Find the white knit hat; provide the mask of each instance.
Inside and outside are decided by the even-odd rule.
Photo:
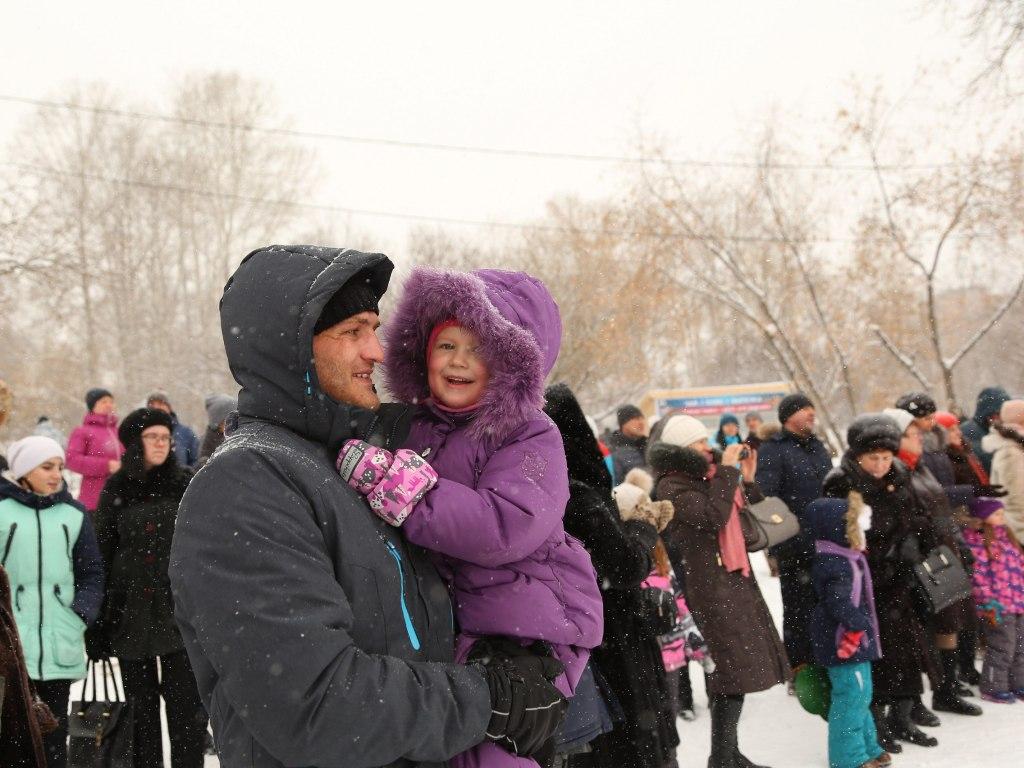
[[[53,439],[45,436],[33,435],[17,441],[9,446],[7,457],[11,472],[16,480],[19,480],[48,460],[59,457],[64,462],[65,456],[63,448]]]
[[[901,435],[904,434],[915,418],[912,414],[905,410],[896,408],[887,408],[883,410],[883,414],[893,419],[896,423],[900,431]]]
[[[709,439],[709,433],[705,425],[695,418],[684,414],[680,414],[670,417],[661,434],[660,441],[680,447],[685,448],[703,439]]]

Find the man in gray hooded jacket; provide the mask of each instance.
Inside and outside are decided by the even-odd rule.
[[[553,734],[558,719],[542,713],[564,711],[564,702],[549,681],[560,672],[556,661],[540,656],[515,657],[495,653],[470,666],[453,665],[453,627],[448,592],[424,551],[413,546],[371,512],[363,496],[350,489],[335,470],[334,459],[342,442],[354,436],[389,447],[403,437],[395,409],[381,408],[369,376],[383,355],[376,337],[377,302],[386,290],[393,264],[383,255],[309,246],[272,246],[249,254],[227,284],[221,303],[222,330],[231,371],[240,386],[238,427],[193,480],[180,506],[170,567],[176,615],[209,714],[223,768],[434,766],[488,738],[515,744],[524,752]]]

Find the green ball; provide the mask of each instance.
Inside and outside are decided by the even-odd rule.
[[[794,681],[794,686],[797,698],[802,707],[809,713],[818,715],[827,720],[831,697],[831,684],[826,668],[815,664],[804,665],[798,672]]]

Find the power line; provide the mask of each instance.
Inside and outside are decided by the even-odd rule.
[[[865,172],[907,170],[932,170],[961,167],[966,163],[880,164],[877,168],[870,164],[847,164],[770,162],[766,164],[751,161],[703,160],[688,158],[669,158],[654,156],[581,153],[406,140],[351,135],[190,118],[180,116],[48,100],[5,94],[0,94],[0,102],[15,103],[50,109],[59,109],[126,118],[156,121],[198,127],[240,130],[271,135],[345,143],[458,153],[468,153],[504,157],[636,165],[660,165],[707,168],[848,171]],[[1004,161],[992,160],[983,164],[996,167]]]
[[[44,176],[76,179],[152,190],[173,192],[209,198],[234,200],[255,205],[279,206],[323,212],[386,218],[396,220],[525,231],[570,232],[619,237],[656,237],[673,240],[704,242],[723,241],[740,243],[817,245],[822,244],[849,244],[863,241],[857,238],[786,238],[767,236],[710,236],[644,229],[612,229],[581,227],[568,227],[550,224],[459,218],[359,208],[285,199],[265,198],[189,187],[182,185],[62,170],[34,164],[14,161],[0,161],[0,165],[16,168]],[[970,239],[987,236],[982,234],[961,236]],[[877,242],[890,242],[885,238],[873,238]]]

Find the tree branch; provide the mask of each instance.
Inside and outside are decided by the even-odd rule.
[[[971,349],[994,327],[1009,310],[1024,291],[1024,277],[1022,277],[1011,294],[995,312],[955,354],[945,362],[947,368],[952,370]]]
[[[892,339],[878,326],[874,325],[871,329],[886,348],[922,386],[926,391],[930,391],[933,385],[921,372],[913,358],[900,350]]]

